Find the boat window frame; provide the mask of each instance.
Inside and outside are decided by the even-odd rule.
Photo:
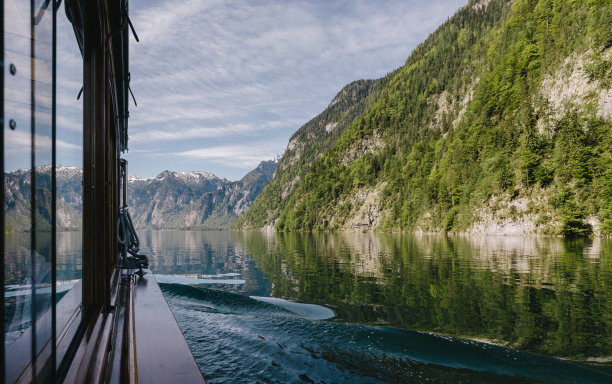
[[[106,281],[105,288],[110,290],[111,279],[95,270],[92,261],[94,257],[92,250],[83,248],[81,253],[83,269],[87,266],[90,270],[86,279],[84,270],[81,280],[58,303],[56,289],[57,253],[56,186],[56,110],[57,26],[57,15],[60,10],[61,0],[43,0],[37,12],[34,7],[36,1],[30,0],[30,19],[32,34],[36,25],[46,17],[51,17],[51,51],[51,189],[50,215],[51,219],[51,245],[50,249],[51,269],[51,292],[50,309],[37,318],[33,313],[32,325],[9,346],[4,347],[5,337],[4,310],[2,325],[2,351],[0,355],[0,381],[36,381],[45,380],[58,381],[66,374],[82,340],[83,335],[101,308],[97,295],[87,288],[89,282],[95,281],[102,282]],[[2,71],[0,84],[1,96],[0,116],[2,123],[0,134],[0,147],[4,149],[4,130],[7,126],[4,117],[4,47],[5,24],[2,16],[0,23],[2,34],[0,45]],[[36,330],[39,323],[51,327],[50,338],[40,350],[36,344]],[[0,258],[0,267],[4,272],[5,260],[4,253],[5,249],[4,234],[5,226],[4,205],[1,209],[0,228],[2,232],[2,258]],[[4,202],[4,156],[0,156],[0,180],[3,186],[0,196]],[[31,230],[35,232],[36,200],[29,202],[32,213]],[[1,274],[2,289],[1,304],[4,309],[5,272]],[[32,162],[30,169],[33,185],[36,172],[36,164]],[[31,114],[34,115],[34,86],[31,88]],[[102,257],[100,261],[107,265],[106,271],[112,268],[107,257]],[[92,102],[89,109],[100,112],[99,106]],[[33,281],[32,301],[36,300],[35,281]],[[78,305],[74,302],[77,291],[81,291]],[[83,139],[87,138],[86,124],[83,124]],[[31,132],[33,138],[37,127],[33,122]],[[83,181],[84,189],[95,187]],[[87,213],[83,212],[83,222],[86,216],[92,217],[92,212]],[[4,0],[0,4],[1,14],[4,14]],[[92,299],[84,306],[85,297]],[[62,324],[57,324],[59,311]],[[35,39],[31,36],[31,45],[35,44]],[[83,107],[83,117],[88,114]],[[33,143],[32,154],[37,149]],[[85,68],[86,60],[81,60]],[[32,247],[32,258],[35,251]],[[110,297],[108,292],[103,296]],[[99,37],[99,31],[94,31]],[[31,243],[36,243],[34,238]]]
[[[56,63],[57,56],[56,51],[57,44],[56,23],[60,1],[44,0],[40,6],[33,0],[30,3],[30,52],[31,72],[29,76],[31,85],[30,92],[30,113],[31,123],[30,132],[32,144],[31,148],[30,181],[32,198],[29,202],[31,209],[31,244],[30,255],[33,260],[36,252],[36,215],[38,211],[36,193],[37,165],[34,157],[39,148],[35,144],[38,126],[36,120],[37,107],[35,85],[37,81],[36,62],[41,59],[35,55],[36,37],[36,26],[43,21],[50,24],[50,37],[47,29],[42,38],[51,42],[50,56],[44,59],[51,64],[50,83],[50,105],[43,105],[44,108],[50,108],[50,125],[47,132],[50,136],[50,148],[48,148],[51,162],[49,186],[50,200],[48,204],[50,219],[50,243],[49,256],[51,274],[49,308],[37,317],[36,304],[32,304],[32,325],[9,346],[5,346],[5,322],[3,309],[2,330],[2,351],[0,355],[0,377],[5,381],[11,377],[15,380],[37,381],[41,377],[46,377],[55,382],[57,369],[57,307],[63,308],[69,300],[57,302],[56,249],[57,232],[56,209]],[[4,41],[5,31],[4,16],[0,22],[1,38],[0,49],[2,68],[0,87],[0,116],[2,123],[0,134],[0,147],[4,149],[4,132],[5,127],[4,110],[4,62]],[[1,304],[4,309],[5,283],[5,243],[4,239],[5,223],[4,204],[1,209],[0,228],[2,232],[2,257],[0,261],[2,286]],[[60,325],[61,331],[61,340],[68,341],[76,336],[74,319],[79,319],[78,310],[67,316],[65,323]],[[49,339],[36,342],[38,325],[50,328]],[[32,260],[32,303],[37,302],[36,287],[39,282],[35,277],[36,267]],[[0,159],[2,191],[0,197],[4,202],[4,154]],[[0,5],[0,14],[4,15],[4,0]],[[70,299],[70,293],[64,297]],[[71,290],[73,296],[76,290]]]

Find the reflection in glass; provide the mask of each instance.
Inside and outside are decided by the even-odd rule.
[[[51,6],[44,1],[36,1],[32,9],[29,2],[9,1],[5,3],[4,26],[5,60],[4,107],[6,119],[15,121],[14,131],[5,123],[3,155],[5,164],[5,207],[4,211],[5,235],[5,348],[10,345],[35,323],[33,336],[39,352],[51,339],[52,236],[51,229],[52,216],[56,215],[58,230],[80,231],[82,204],[82,107],[76,96],[82,84],[82,61],[71,25],[61,11],[58,15],[58,38],[59,42],[57,64],[57,113],[56,203],[57,211],[52,211],[53,188],[52,183],[52,60],[53,51]],[[67,288],[72,287],[81,276],[81,236],[79,231],[57,236],[59,252],[57,262],[57,300],[63,298]],[[75,307],[58,306],[63,310],[74,311],[80,301],[80,289],[76,289]],[[38,358],[44,360],[49,357],[47,352]],[[63,262],[69,254],[71,259],[69,263]],[[60,314],[58,320],[66,318]],[[60,331],[63,324],[57,324]]]
[[[33,56],[31,90],[31,107],[33,154],[32,159],[34,171],[32,175],[34,210],[32,229],[32,267],[31,271],[33,303],[32,308],[33,336],[38,356],[32,363],[36,373],[36,361],[45,362],[51,357],[52,348],[44,348],[51,341],[52,325],[51,307],[52,303],[51,286],[53,282],[52,269],[51,225],[52,207],[52,150],[52,101],[53,17],[51,9],[44,9],[44,3],[39,2],[31,9],[32,39],[31,48]]]
[[[82,291],[76,282],[81,279],[82,245],[83,163],[83,150],[82,97],[77,99],[83,81],[81,53],[74,35],[73,26],[68,20],[62,8],[57,14],[56,81],[56,214],[55,212],[57,230],[56,239],[56,278],[57,301],[68,296],[57,308],[56,327],[58,334],[61,334],[64,327],[81,302]],[[72,289],[71,293],[67,296],[68,289]]]
[[[66,318],[60,314],[56,317],[53,293],[57,289],[57,301],[80,279],[80,236],[66,240],[58,261],[60,281],[56,281],[53,263],[55,250],[54,245],[53,220],[57,218],[61,228],[80,230],[80,210],[82,190],[79,170],[68,177],[77,187],[72,187],[73,194],[67,199],[76,208],[67,214],[65,209],[54,211],[54,205],[63,206],[66,201],[66,178],[64,171],[57,186],[63,188],[62,201],[55,201],[56,193],[53,183],[54,174],[58,173],[53,167],[56,148],[53,114],[55,103],[53,91],[54,30],[53,3],[45,0],[36,2],[4,1],[4,55],[5,59],[4,88],[4,119],[12,123],[4,125],[4,213],[4,295],[5,301],[4,314],[4,349],[9,348],[6,357],[12,359],[8,365],[7,378],[11,379],[28,371],[33,375],[38,375],[45,369],[50,369],[51,356],[55,347],[52,335],[55,321]],[[83,163],[81,146],[74,143],[82,140],[78,131],[73,135],[73,145],[62,139],[57,147],[63,155],[73,148],[81,150],[71,156],[77,159],[76,167]],[[64,122],[73,121],[72,131],[81,119],[77,104],[72,111],[72,117],[66,112]],[[71,61],[69,79],[79,78],[79,54],[77,49],[76,60]],[[67,39],[76,45],[69,25],[65,20],[61,39]],[[70,262],[70,272],[66,271],[67,248],[78,262]],[[79,298],[74,306],[78,307]]]
[[[31,126],[32,106],[31,90],[32,86],[30,30],[30,8],[29,3],[17,1],[9,1],[4,3],[4,57],[6,62],[4,76],[4,101],[5,121],[14,121],[13,130],[9,124],[4,124],[4,145],[3,152],[5,169],[14,171],[4,175],[5,201],[4,217],[5,231],[4,235],[5,281],[5,321],[5,348],[13,343],[32,323],[32,254],[32,194],[32,131]],[[19,240],[11,241],[10,232],[27,231]],[[21,288],[28,290],[28,295],[11,296],[11,292]],[[14,67],[13,73],[9,72],[10,64]]]
[[[16,235],[9,233],[4,233],[5,239],[5,306],[4,310],[5,332],[5,348],[13,343],[25,330],[31,326],[31,278],[29,277],[31,252],[29,251],[30,243],[30,234],[22,232]]]

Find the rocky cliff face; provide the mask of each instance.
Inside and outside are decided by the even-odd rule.
[[[323,112],[304,125],[293,134],[283,155],[280,159],[273,179],[263,190],[261,195],[245,215],[240,217],[236,224],[236,228],[247,229],[257,228],[273,225],[296,191],[303,176],[309,171],[316,160],[332,147],[338,138],[349,126],[357,116],[363,113],[367,104],[380,90],[384,81],[366,80],[359,80],[345,86],[334,98]]]

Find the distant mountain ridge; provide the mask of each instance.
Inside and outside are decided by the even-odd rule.
[[[128,201],[134,225],[139,228],[164,229],[227,229],[235,222],[237,218],[247,210],[266,184],[272,179],[278,160],[278,158],[261,162],[256,168],[245,175],[241,180],[233,182],[206,172],[182,172],[166,171],[162,172],[154,178],[146,179],[130,178],[129,183]]]
[[[218,177],[213,174],[207,172],[199,171],[184,172],[180,172],[165,170],[159,174],[154,178],[138,178],[134,176],[129,176],[129,182],[138,181],[142,181],[161,180],[167,177],[173,177],[181,180],[184,182],[198,182],[204,180],[220,180],[225,182],[229,182],[228,180],[222,177]]]
[[[206,172],[197,171],[187,172],[163,171],[154,178],[143,178],[129,177],[128,182],[128,193],[129,211],[137,228],[164,229],[227,229],[246,211],[263,188],[272,178],[279,158],[261,162],[261,163],[240,180],[233,182]],[[80,230],[82,205],[82,169],[58,165],[56,169],[57,191],[57,225],[60,230]],[[5,198],[4,205],[6,220],[7,231],[23,231],[29,229],[30,211],[30,181],[31,173],[29,169],[21,169],[5,174]],[[49,166],[37,167],[42,199],[50,199]],[[50,227],[50,213],[45,205],[40,205],[40,225]]]
[[[74,167],[58,165],[56,169],[57,197],[57,226],[62,230],[79,230],[81,225],[80,213],[82,209],[82,169]],[[19,231],[30,230],[31,169],[19,169],[4,175],[5,201],[4,199],[5,226],[7,231]],[[38,229],[50,228],[51,224],[50,215],[50,206],[49,202],[51,198],[50,188],[51,182],[49,175],[50,171],[50,165],[44,165],[36,168],[39,192],[38,199],[46,203],[38,203]]]

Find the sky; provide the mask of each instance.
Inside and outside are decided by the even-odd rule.
[[[6,172],[31,167],[31,124],[30,2],[22,1],[7,1],[4,10],[4,46],[5,50],[4,99],[5,121],[16,121],[16,130],[7,129],[5,124],[3,152]],[[82,85],[82,59],[72,28],[66,18],[62,8],[58,18],[57,33],[57,128],[56,151],[58,164],[82,167],[83,158],[82,133],[82,100],[76,100]],[[35,67],[36,143],[35,158],[36,166],[51,164],[52,46],[52,15],[50,10],[44,12],[40,22],[35,28]],[[15,68],[15,74],[10,73],[10,64]],[[37,1],[35,6],[40,7],[41,2]]]
[[[130,104],[129,151],[124,156],[128,161],[129,173],[141,177],[154,177],[163,170],[186,171],[206,171],[231,180],[238,180],[262,161],[283,153],[292,134],[304,124],[324,110],[343,86],[355,80],[379,78],[403,65],[413,49],[441,24],[465,4],[468,0],[352,0],[348,1],[236,0],[186,0],[180,1],[130,0],[130,17],[141,42],[130,41],[131,87],[138,105]],[[76,99],[81,83],[80,54],[70,26],[63,18],[58,18],[58,164],[78,165],[82,156],[80,128],[82,101]],[[15,154],[6,161],[8,169],[17,167],[20,152],[15,145]]]
[[[329,1],[269,1],[187,0],[179,2],[143,0],[131,0],[130,5],[131,18],[141,43],[131,42],[130,60],[132,88],[139,107],[130,107],[128,163],[130,173],[142,177],[152,177],[166,169],[181,171],[206,171],[231,180],[239,179],[263,161],[283,153],[292,134],[304,124],[324,110],[344,85],[359,79],[381,77],[404,64],[411,51],[442,23],[465,4],[467,0]]]

